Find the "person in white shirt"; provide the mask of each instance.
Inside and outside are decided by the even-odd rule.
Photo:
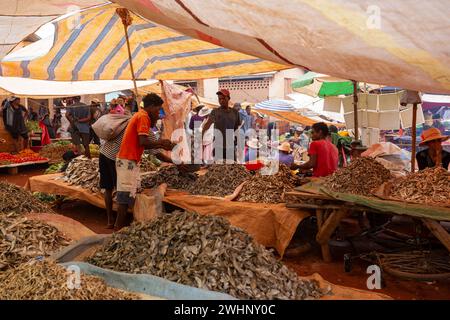
[[[214,124],[211,124],[211,125],[207,131],[203,134],[202,149],[202,158],[204,163],[206,164],[210,164],[214,162],[213,150],[214,148],[213,141],[214,143]],[[212,109],[205,107],[204,107],[199,111],[198,115],[202,117],[204,117],[204,119],[200,127],[201,132],[203,132],[203,128],[207,121],[209,116],[212,111]]]

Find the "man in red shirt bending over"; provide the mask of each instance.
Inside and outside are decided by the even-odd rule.
[[[313,169],[313,177],[322,177],[330,175],[336,171],[338,167],[338,150],[327,138],[329,131],[328,127],[325,123],[321,122],[319,123],[315,123],[312,127],[312,141],[308,151],[310,159],[309,161],[301,165],[292,165],[291,169],[301,169],[299,170]]]

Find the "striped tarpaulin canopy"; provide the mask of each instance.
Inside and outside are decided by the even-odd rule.
[[[80,12],[79,16],[65,18],[54,23],[56,31],[53,47],[43,56],[32,60],[20,61],[5,61],[1,63],[0,76],[12,76],[48,80],[74,81],[79,80],[114,80],[131,78],[125,34],[121,19],[116,13],[117,5],[110,4]],[[135,73],[137,79],[197,79],[256,73],[284,69],[286,66],[244,54],[180,34],[131,14],[133,22],[128,30]]]
[[[38,29],[42,25],[58,17],[71,11],[78,10],[100,4],[106,2],[102,0],[13,0],[1,1],[0,14],[0,59],[10,52],[13,48],[29,35]]]
[[[340,78],[370,83],[388,85],[431,93],[450,93],[450,6],[447,0],[410,0],[406,1],[378,0],[237,0],[229,1],[207,0],[112,0],[151,20],[194,37],[265,59],[276,62],[302,66],[310,70]]]
[[[277,100],[273,99],[275,100],[268,100],[255,104],[254,109],[257,110],[262,110],[282,112],[287,112],[294,111],[294,106],[291,104],[285,101],[281,100]]]

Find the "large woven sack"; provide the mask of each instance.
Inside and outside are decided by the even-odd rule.
[[[99,138],[108,141],[113,139],[123,131],[126,127],[131,117],[130,115],[112,114],[108,114],[99,118],[92,126],[92,128]]]

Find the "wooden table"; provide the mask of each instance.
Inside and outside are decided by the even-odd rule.
[[[302,191],[292,191],[285,194],[286,202],[286,207],[291,208],[313,209],[316,214],[318,228],[318,232],[316,236],[316,241],[320,244],[324,261],[331,262],[332,260],[328,243],[332,235],[342,220],[348,216],[353,211],[384,213],[374,209],[344,201],[338,200],[323,194],[314,193],[310,193]],[[447,249],[450,253],[450,235],[442,225],[438,221],[427,218],[419,218],[430,231]]]

